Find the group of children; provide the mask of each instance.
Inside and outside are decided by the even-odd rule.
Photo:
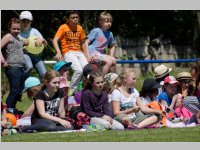
[[[174,121],[177,117],[186,124],[194,123],[200,123],[200,108],[199,99],[200,85],[199,81],[200,75],[199,66],[192,66],[191,74],[188,72],[181,72],[176,77],[168,75],[173,70],[162,64],[155,68],[155,78],[149,78],[145,79],[140,92],[135,88],[136,82],[136,72],[131,68],[124,68],[121,74],[109,73],[112,66],[116,64],[114,56],[116,43],[112,34],[109,30],[112,24],[112,16],[107,12],[100,13],[99,18],[99,27],[94,29],[86,36],[84,30],[79,24],[79,11],[69,11],[67,17],[67,23],[60,26],[52,42],[56,51],[55,58],[57,61],[52,70],[46,71],[44,63],[41,59],[40,55],[31,54],[28,50],[24,50],[24,46],[30,43],[28,39],[30,35],[35,36],[35,46],[38,47],[47,42],[38,31],[30,26],[33,19],[32,14],[28,11],[23,11],[20,15],[19,19],[14,18],[10,20],[8,27],[10,32],[4,36],[1,41],[1,64],[5,69],[10,85],[10,92],[6,100],[7,111],[19,116],[19,112],[16,108],[16,104],[23,92],[27,92],[28,97],[33,100],[29,108],[22,114],[21,118],[31,115],[31,125],[22,125],[18,126],[19,132],[48,131],[61,131],[79,129],[86,125],[94,124],[104,129],[112,129],[119,130],[158,127],[167,126],[167,120]],[[38,69],[42,83],[37,77],[27,77],[33,65]],[[78,85],[82,79],[84,81],[82,90],[77,92]],[[68,81],[69,77],[68,72],[71,67],[73,71],[72,78]],[[109,54],[105,52],[106,47],[110,49]],[[61,49],[59,45],[60,40]]]

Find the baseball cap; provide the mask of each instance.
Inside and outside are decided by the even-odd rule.
[[[33,20],[33,17],[30,11],[22,11],[20,14],[19,18],[21,19],[19,20],[27,19],[31,21]]]
[[[165,78],[163,82],[162,80],[160,84],[162,85],[167,84],[177,84],[178,82],[174,76],[168,76],[166,77]]]
[[[72,63],[70,62],[62,61],[58,61],[53,67],[54,70],[59,71],[61,68],[62,70],[62,67],[66,66],[67,67],[71,66]]]
[[[40,85],[40,80],[38,78],[34,77],[28,77],[25,81],[25,83],[23,91],[24,93],[27,89]]]
[[[148,79],[145,79],[143,83],[142,90],[148,91],[147,90],[157,89],[161,87],[161,86],[155,79],[151,78],[146,78]]]

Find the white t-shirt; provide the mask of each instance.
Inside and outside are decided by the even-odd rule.
[[[141,100],[144,105],[148,104],[148,103],[152,102],[149,96],[145,96],[147,97],[141,97]]]
[[[136,98],[139,97],[139,92],[134,88],[132,89],[132,93],[129,97],[125,97],[119,90],[120,89],[117,89],[113,90],[112,94],[111,95],[111,101],[119,101],[120,103],[120,110],[125,110],[129,108],[133,108],[131,107],[136,106]],[[134,113],[127,115],[131,118],[134,118],[135,117],[135,113]]]

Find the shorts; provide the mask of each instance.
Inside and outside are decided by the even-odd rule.
[[[105,56],[105,55],[95,50],[94,50],[90,52],[90,56],[94,57],[98,60],[96,61],[100,61],[98,62],[101,63]]]

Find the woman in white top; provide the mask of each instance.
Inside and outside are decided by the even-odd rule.
[[[117,88],[113,91],[111,96],[112,106],[113,112],[116,117],[116,119],[122,123],[125,127],[132,128],[132,127],[137,128],[142,128],[155,123],[158,121],[158,118],[154,113],[155,110],[153,110],[144,105],[141,100],[139,96],[139,92],[135,89],[136,79],[136,74],[132,68],[127,68],[129,69],[126,69],[122,72],[117,80],[116,85]]]

